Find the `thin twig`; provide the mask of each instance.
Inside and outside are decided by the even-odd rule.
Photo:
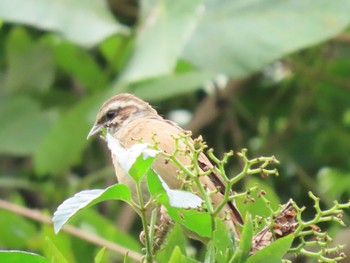
[[[96,235],[89,233],[70,225],[66,224],[61,230],[65,232],[84,240],[96,245],[100,246],[105,247],[110,250],[122,255],[128,255],[128,257],[133,259],[139,262],[142,260],[142,255],[125,247],[119,245],[104,239]],[[0,199],[0,208],[31,219],[37,221],[41,223],[53,225],[52,218],[38,211],[19,206],[2,199]]]

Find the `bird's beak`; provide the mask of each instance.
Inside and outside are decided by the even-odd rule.
[[[91,136],[92,136],[100,132],[103,126],[99,124],[95,124],[90,131],[87,137],[88,140]]]

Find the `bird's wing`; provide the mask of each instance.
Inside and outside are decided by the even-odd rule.
[[[221,175],[213,171],[213,172],[208,175],[208,176],[213,183],[217,188],[222,195],[224,195],[226,188],[223,179]],[[228,203],[228,207],[229,206],[233,214],[234,220],[240,224],[244,224],[241,214],[237,208],[234,201],[233,200],[229,202]],[[199,165],[203,171],[205,171],[212,168],[213,167],[211,163],[208,158],[204,154],[200,154],[198,161]]]

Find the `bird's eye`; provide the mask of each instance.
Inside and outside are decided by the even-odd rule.
[[[116,111],[111,111],[107,112],[106,116],[107,120],[109,120],[113,119],[116,114]]]

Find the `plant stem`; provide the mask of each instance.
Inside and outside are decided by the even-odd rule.
[[[145,206],[141,190],[141,186],[140,183],[136,182],[136,188],[139,202],[140,208],[141,219],[144,233],[145,235],[145,240],[146,254],[145,258],[147,263],[152,263],[153,261],[152,246],[149,233],[149,229],[147,221],[146,209]]]

